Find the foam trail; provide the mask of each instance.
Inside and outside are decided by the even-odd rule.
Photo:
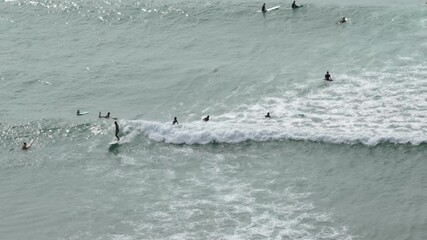
[[[417,84],[421,78],[427,75],[427,68],[423,66],[404,67],[404,75],[401,69],[384,69],[380,72],[368,72],[361,76],[337,75],[337,80],[331,85],[325,86],[316,79],[301,88],[313,88],[310,92],[302,94],[297,91],[284,92],[284,96],[262,98],[260,103],[250,106],[244,105],[222,115],[212,116],[210,122],[195,121],[173,126],[168,123],[151,122],[139,120],[125,121],[127,132],[133,136],[142,134],[156,141],[177,144],[239,143],[245,141],[292,140],[315,141],[339,144],[352,144],[361,143],[367,145],[376,145],[382,143],[408,144],[417,145],[427,142],[427,119],[426,115],[427,107],[427,84]],[[273,117],[269,119],[264,118],[265,112],[271,112]]]

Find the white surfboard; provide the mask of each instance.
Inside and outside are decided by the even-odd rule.
[[[273,7],[267,9],[266,8],[267,12],[279,9],[280,7],[281,6],[277,6]]]
[[[79,114],[76,114],[79,116],[88,114],[90,112],[79,112]]]
[[[281,7],[279,6],[276,6],[266,9],[267,12],[279,9]],[[261,12],[261,10],[259,10],[256,12]]]

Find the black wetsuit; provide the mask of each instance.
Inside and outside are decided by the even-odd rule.
[[[292,4],[292,8],[295,9],[296,8],[300,8],[301,6],[296,5],[295,0]]]
[[[325,80],[330,81],[332,80],[330,75],[328,72],[325,76]]]
[[[263,12],[267,12],[265,5],[266,4],[263,4],[261,12],[262,11]]]
[[[179,124],[176,117],[175,117],[173,121],[172,125],[177,124]]]
[[[117,122],[115,120],[115,136],[117,139],[118,142],[120,139],[118,136],[119,132],[119,127]]]

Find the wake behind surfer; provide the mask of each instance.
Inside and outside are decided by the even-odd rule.
[[[325,75],[325,79],[323,80],[329,81],[333,81],[333,78],[332,80],[330,73],[329,75],[329,71],[327,71]]]
[[[297,5],[295,0],[294,2],[293,0],[292,7],[294,9],[299,8],[303,6],[304,5]]]
[[[263,12],[263,13],[267,12],[265,4],[265,2],[262,7],[261,12]]]
[[[115,136],[117,139],[118,142],[120,139],[118,135],[119,133],[119,126],[117,122],[117,121],[114,122],[115,126]]]

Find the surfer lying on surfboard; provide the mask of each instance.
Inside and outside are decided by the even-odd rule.
[[[332,80],[331,76],[327,70],[327,73],[325,75],[325,79],[323,80],[329,81],[333,81],[333,78]]]

